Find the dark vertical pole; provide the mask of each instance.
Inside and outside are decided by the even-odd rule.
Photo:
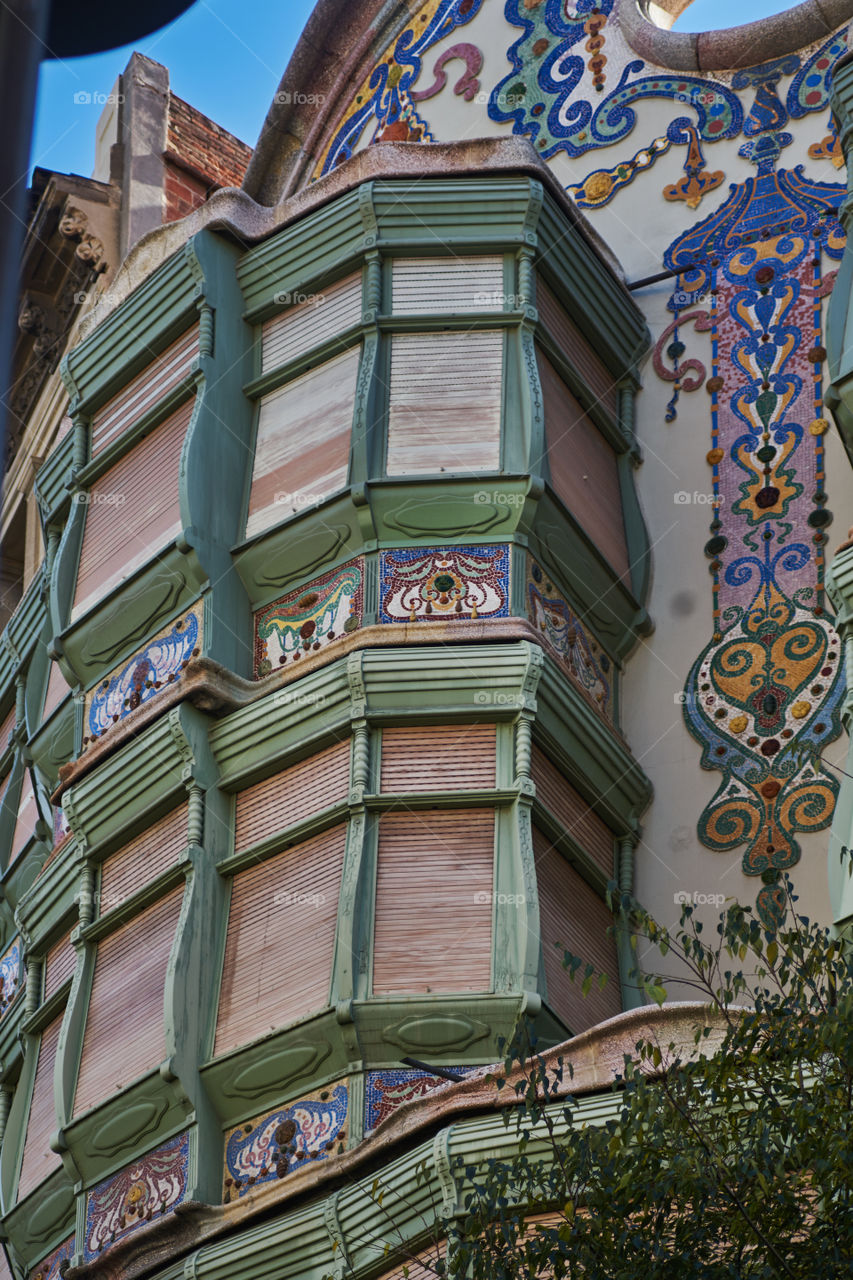
[[[28,168],[39,66],[46,53],[44,42],[50,11],[50,0],[5,0],[0,9],[0,153],[0,458],[4,458],[18,295],[18,281],[26,217],[25,200],[28,182]]]

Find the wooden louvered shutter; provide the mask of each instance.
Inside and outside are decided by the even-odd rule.
[[[362,316],[362,273],[357,273],[334,284],[264,324],[262,332],[262,369],[264,373],[286,364],[334,337],[360,324]]]
[[[96,456],[115,440],[119,438],[190,374],[193,362],[199,354],[199,331],[196,325],[163,352],[94,415],[92,423],[92,457]]]
[[[345,485],[348,472],[352,423],[361,350],[359,345],[293,380],[261,400],[246,537],[250,537],[336,492]]]
[[[9,1266],[6,1255],[3,1249],[0,1247],[0,1280],[14,1280],[13,1274]]]
[[[373,989],[376,994],[417,993],[487,992],[490,988],[495,814],[490,808],[451,811],[387,813],[380,819],[375,921]]]
[[[41,719],[45,722],[70,692],[70,689],[57,662],[52,662],[48,680],[44,706]]]
[[[547,357],[539,349],[538,360],[544,405],[548,461],[554,490],[615,569],[621,574],[628,572],[628,559],[617,458],[615,452],[591,421]]]
[[[617,955],[614,939],[606,936],[614,918],[601,897],[570,865],[539,830],[534,827],[533,840],[539,897],[540,925],[549,1005],[574,1035],[622,1011]],[[597,973],[606,973],[608,980],[602,991],[595,981],[586,999],[582,996],[580,980],[572,981],[568,970],[562,965],[565,950],[595,966]]]
[[[189,401],[166,420],[94,483],[89,498],[72,620],[77,618],[131,573],[174,539],[182,528],[179,497],[179,468],[182,449],[194,404]]]
[[[164,997],[167,965],[178,922],[183,895],[183,885],[99,943],[75,1099],[75,1116],[105,1100],[160,1063],[165,1056]]]
[[[44,964],[44,1001],[49,1000],[69,977],[73,974],[76,964],[76,951],[71,942],[70,932],[48,950]]]
[[[41,1037],[17,1194],[19,1202],[62,1163],[60,1156],[50,1150],[49,1141],[58,1127],[54,1099],[54,1071],[57,1055],[62,1019],[61,1015],[46,1027]]]
[[[347,828],[343,824],[234,876],[215,1044],[216,1056],[328,1005],[335,939],[338,904]]]
[[[395,315],[465,313],[504,310],[504,283],[502,258],[494,256],[467,256],[450,258],[397,258],[393,264],[393,311]]]
[[[342,741],[239,793],[236,799],[235,851],[240,852],[293,824],[346,799],[348,794],[350,771],[350,741]]]
[[[382,737],[381,790],[388,793],[407,793],[465,789],[490,789],[496,786],[496,730],[494,725],[469,725],[417,726],[383,729]]]
[[[31,773],[28,769],[24,773],[20,797],[17,820],[13,836],[9,860],[9,866],[19,857],[28,840],[33,836],[36,824],[40,816]]]
[[[188,842],[188,804],[184,802],[107,859],[101,868],[100,911],[101,915],[120,905],[142,887],[175,863]]]
[[[614,872],[614,834],[604,821],[596,814],[541,750],[534,745],[531,760],[531,774],[537,790],[537,797],[580,846],[610,878]]]
[[[7,747],[10,735],[16,724],[16,707],[14,703],[0,725],[0,756],[4,753]]]
[[[615,381],[605,365],[572,321],[549,287],[540,276],[537,282],[537,306],[541,319],[571,364],[594,394],[598,402],[605,406],[614,417],[619,416],[618,395]]]
[[[458,332],[397,335],[392,338],[387,464],[388,475],[499,470],[503,353],[503,334],[498,331],[462,331]]]

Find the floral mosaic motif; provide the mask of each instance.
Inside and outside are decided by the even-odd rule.
[[[347,1082],[317,1092],[287,1106],[265,1114],[253,1121],[239,1125],[226,1133],[224,1202],[244,1196],[255,1186],[282,1178],[313,1161],[326,1159],[331,1155],[345,1151],[349,1096]]]
[[[255,678],[260,679],[287,663],[315,651],[325,648],[358,629],[362,625],[364,610],[364,560],[358,559],[286,595],[255,614]]]
[[[56,1249],[46,1258],[35,1266],[29,1274],[29,1280],[60,1280],[72,1258],[75,1251],[75,1237],[72,1236]]]
[[[445,1078],[414,1069],[393,1069],[367,1072],[365,1080],[365,1133],[370,1132],[396,1111],[404,1103],[420,1098],[449,1083]],[[464,1076],[477,1068],[470,1067],[453,1067],[454,1072]]]
[[[726,853],[745,844],[743,871],[765,879],[756,906],[767,927],[778,925],[783,907],[777,875],[800,860],[797,833],[821,831],[831,823],[839,784],[819,763],[820,750],[839,735],[843,679],[839,639],[825,611],[824,581],[826,530],[832,519],[825,492],[822,302],[828,291],[826,264],[839,261],[845,243],[836,212],[846,188],[810,179],[799,165],[793,171],[776,167],[792,136],[784,130],[790,117],[822,106],[825,51],[802,67],[797,55],[735,74],[732,87],[754,93],[739,153],[757,172],[736,185],[716,212],[684,233],[668,250],[664,263],[679,273],[670,305],[678,317],[661,339],[654,363],[659,372],[664,343],[676,390],[667,418],[673,420],[679,391],[694,391],[707,377],[701,362],[686,355],[678,321],[712,333],[713,368],[705,386],[711,397],[711,466],[714,492],[713,519],[705,549],[713,579],[713,635],[687,678],[684,709],[687,726],[703,747],[702,765],[724,773],[719,789],[699,820],[699,837],[708,848]],[[699,294],[708,301],[707,311],[681,313]],[[795,77],[784,99],[779,84],[786,75]],[[823,49],[844,50],[844,42],[835,37]]]
[[[599,13],[606,21],[612,17],[614,0],[578,0],[573,14],[568,12],[565,0],[548,0],[532,6],[528,0],[506,0],[504,13],[508,22],[524,31],[507,53],[512,69],[495,87],[489,103],[489,115],[495,122],[512,123],[514,133],[528,135],[546,160],[561,152],[573,158],[622,141],[632,133],[637,123],[637,107],[645,99],[674,99],[689,105],[696,115],[695,122],[685,118],[672,122],[676,130],[693,123],[700,137],[710,141],[738,136],[744,115],[738,96],[722,82],[662,72],[642,75],[646,64],[636,59],[626,63],[617,85],[596,105],[586,99],[581,87],[588,70],[592,72],[593,92],[603,89],[603,78],[586,65],[582,54],[572,52],[585,36],[589,19]]]
[[[413,622],[417,620],[436,621],[506,617],[509,612],[509,548],[505,546],[487,547],[462,546],[452,547],[402,549],[382,553],[380,583],[380,621],[384,623]]]
[[[2,1018],[14,1002],[22,988],[24,979],[24,973],[21,941],[17,938],[0,958],[0,1018]]]
[[[115,724],[121,721],[143,704],[153,699],[165,688],[179,680],[191,659],[199,655],[201,632],[200,612],[192,611],[152,640],[117,673],[106,680],[91,694],[86,720],[88,733],[92,742],[101,737]]]
[[[600,714],[612,720],[611,684],[607,678],[611,663],[596,641],[587,635],[576,614],[539,565],[529,556],[527,567],[526,597],[528,617],[532,625],[542,636],[546,646],[569,677],[593,702]]]
[[[60,804],[53,809],[53,847],[57,850],[72,834],[68,819],[63,808]]]
[[[479,12],[485,0],[427,0],[359,88],[314,174],[315,179],[329,172],[353,154],[366,141],[435,141],[426,122],[418,113],[416,103],[439,93],[446,82],[444,68],[451,57],[461,57],[467,62],[467,71],[455,87],[455,92],[470,102],[477,93],[474,83],[483,57],[473,45],[458,45],[442,54],[434,70],[439,85],[426,86],[420,91],[413,92],[430,49],[457,29],[466,26]]]
[[[88,1192],[86,1203],[86,1229],[84,1245],[84,1261],[89,1262],[111,1246],[157,1218],[169,1213],[185,1199],[188,1182],[189,1158],[189,1135],[185,1132],[101,1183]]]

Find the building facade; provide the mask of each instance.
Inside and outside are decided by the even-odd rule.
[[[605,890],[613,880],[668,923],[687,898],[710,920],[728,896],[751,903],[768,929],[781,919],[780,872],[791,871],[809,915],[849,917],[836,844],[850,844],[848,793],[839,802],[849,597],[843,550],[828,578],[831,508],[849,510],[843,321],[826,316],[845,312],[843,147],[828,102],[853,3],[825,0],[735,33],[676,35],[632,0],[566,6],[562,0],[320,0],[252,153],[169,92],[166,70],[135,55],[101,127],[95,177],[37,176],[15,369],[22,394],[1,525],[8,620],[0,643],[2,928],[0,1039],[0,1198],[8,1276],[379,1277],[425,1247],[460,1203],[454,1158],[478,1159],[512,1140],[482,1073],[524,1014],[549,1049],[574,1036],[575,1082],[593,1124],[611,1114],[601,1090],[647,1025],[687,1039],[696,1011],[640,1009],[625,937],[612,931]],[[565,946],[608,978],[585,1000],[560,960]],[[395,1205],[393,1232],[371,1190],[379,1169]]]

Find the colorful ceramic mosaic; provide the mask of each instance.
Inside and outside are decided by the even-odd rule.
[[[157,1218],[169,1213],[185,1199],[188,1182],[190,1147],[188,1134],[183,1133],[90,1190],[86,1199],[86,1227],[84,1245],[84,1261],[89,1262],[111,1246]]]
[[[676,386],[668,417],[673,420],[680,392],[697,390],[707,372],[695,357],[687,359],[686,325],[712,333],[713,370],[706,384],[711,397],[710,462],[715,502],[706,551],[713,577],[714,633],[688,677],[684,710],[688,727],[703,747],[702,766],[723,772],[721,786],[699,820],[699,835],[708,847],[725,853],[745,844],[743,871],[766,879],[758,897],[759,914],[768,927],[779,922],[781,906],[777,874],[799,861],[796,833],[819,831],[831,823],[838,787],[835,777],[813,763],[824,746],[839,734],[843,677],[839,640],[824,609],[825,530],[831,521],[825,490],[822,315],[827,269],[843,253],[843,236],[835,214],[846,188],[777,166],[792,137],[783,129],[790,118],[825,105],[827,66],[846,46],[835,36],[804,65],[796,55],[733,76],[733,87],[753,94],[740,153],[757,174],[734,186],[717,212],[679,236],[666,255],[666,265],[679,272],[670,305],[677,317],[657,346],[656,367]],[[700,294],[710,299],[706,311],[688,310]],[[794,77],[783,101],[779,82]]]
[[[23,986],[24,974],[22,955],[22,947],[20,939],[16,939],[0,959],[0,1018],[2,1018],[13,1003]]]
[[[588,635],[577,616],[541,567],[532,557],[528,556],[525,594],[528,620],[541,635],[546,646],[568,676],[594,703],[598,711],[608,719],[612,719],[611,683],[608,678],[611,668],[610,661],[595,639]]]
[[[89,696],[86,713],[87,741],[99,739],[115,724],[121,721],[143,704],[150,701],[166,688],[178,681],[191,660],[199,655],[202,635],[202,614],[200,608],[190,612],[162,631],[117,672],[102,682]]]
[[[400,549],[382,552],[380,574],[380,622],[387,623],[493,618],[509,616],[509,548],[505,546],[484,547],[462,546],[454,547]]]
[[[72,833],[67,816],[60,804],[53,809],[53,847],[56,849],[66,841]]]
[[[420,1098],[449,1083],[445,1078],[414,1069],[391,1069],[367,1072],[365,1080],[365,1133],[372,1131],[406,1102]],[[471,1067],[455,1067],[450,1069],[456,1074],[465,1075],[476,1069]]]
[[[37,1264],[29,1274],[28,1280],[60,1280],[66,1271],[75,1251],[75,1237],[72,1236],[41,1262]]]
[[[358,559],[286,595],[255,614],[255,679],[261,679],[289,661],[296,661],[304,655],[325,648],[362,626],[364,611],[364,560]]]
[[[349,1096],[347,1083],[343,1082],[310,1094],[304,1098],[235,1127],[226,1133],[224,1192],[225,1202],[244,1196],[255,1186],[283,1178],[309,1162],[324,1159],[345,1149]]]
[[[446,63],[460,58],[467,68],[455,86],[455,93],[470,102],[480,89],[476,74],[482,64],[482,55],[474,45],[460,44],[444,52],[432,70],[436,81],[417,92],[411,92],[421,73],[425,58],[431,48],[458,28],[465,27],[479,12],[485,0],[427,0],[360,86],[315,171],[315,178],[328,173],[367,142],[390,141],[435,141],[434,137],[417,109],[417,103],[435,96],[447,82]]]

